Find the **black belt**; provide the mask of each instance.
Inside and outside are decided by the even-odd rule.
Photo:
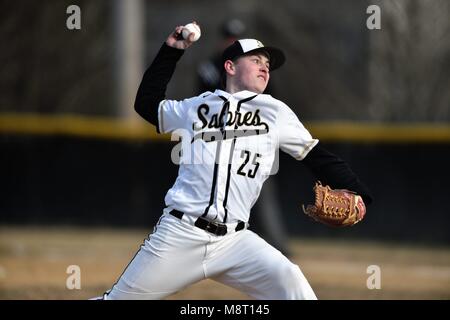
[[[219,223],[210,221],[202,217],[200,217],[195,221],[194,225],[201,229],[202,229],[216,235],[221,236],[225,235],[227,232],[227,228],[226,224]],[[177,210],[173,210],[169,212],[169,213],[181,220],[184,214],[184,213]],[[239,221],[235,229],[235,231],[239,231],[245,228],[245,222],[241,221]]]

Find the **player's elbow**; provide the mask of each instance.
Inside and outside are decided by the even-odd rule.
[[[144,113],[145,107],[144,109],[144,104],[142,100],[143,99],[136,99],[135,103],[134,104],[134,108],[137,113],[141,116],[144,117],[143,115]]]
[[[149,122],[155,125],[157,125],[158,121],[157,117],[158,109],[159,102],[148,100],[150,99],[136,99],[134,106],[135,111],[144,119]]]
[[[134,106],[135,111],[142,117],[145,119],[146,119],[145,105],[142,100],[140,100],[136,99]]]

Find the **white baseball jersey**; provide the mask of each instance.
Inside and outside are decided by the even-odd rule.
[[[263,184],[278,163],[278,148],[301,161],[318,142],[305,128],[291,109],[285,104],[269,95],[243,91],[232,94],[217,89],[214,93],[207,92],[195,97],[180,101],[172,100],[161,100],[158,112],[159,128],[160,133],[174,133],[182,137],[181,157],[179,173],[175,183],[165,197],[166,204],[169,208],[184,212],[187,216],[196,217],[203,216],[208,219],[223,223],[233,223],[239,221],[248,222],[250,211],[257,199]]]

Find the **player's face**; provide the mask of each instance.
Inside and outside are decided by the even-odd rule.
[[[243,56],[236,60],[235,66],[236,68],[236,72],[235,77],[236,83],[241,90],[247,90],[258,93],[262,93],[266,88],[270,78],[269,71],[270,63],[268,58],[265,54],[261,53],[257,53],[255,54]]]

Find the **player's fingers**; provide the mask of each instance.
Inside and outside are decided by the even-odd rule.
[[[177,26],[174,30],[170,35],[170,37],[174,37],[172,38],[177,39],[179,36],[181,32],[182,28],[182,26]]]
[[[175,33],[176,35],[181,34],[183,27],[184,26],[177,26],[175,29]]]
[[[187,40],[191,43],[194,42],[195,36],[196,36],[194,32],[190,33]]]

